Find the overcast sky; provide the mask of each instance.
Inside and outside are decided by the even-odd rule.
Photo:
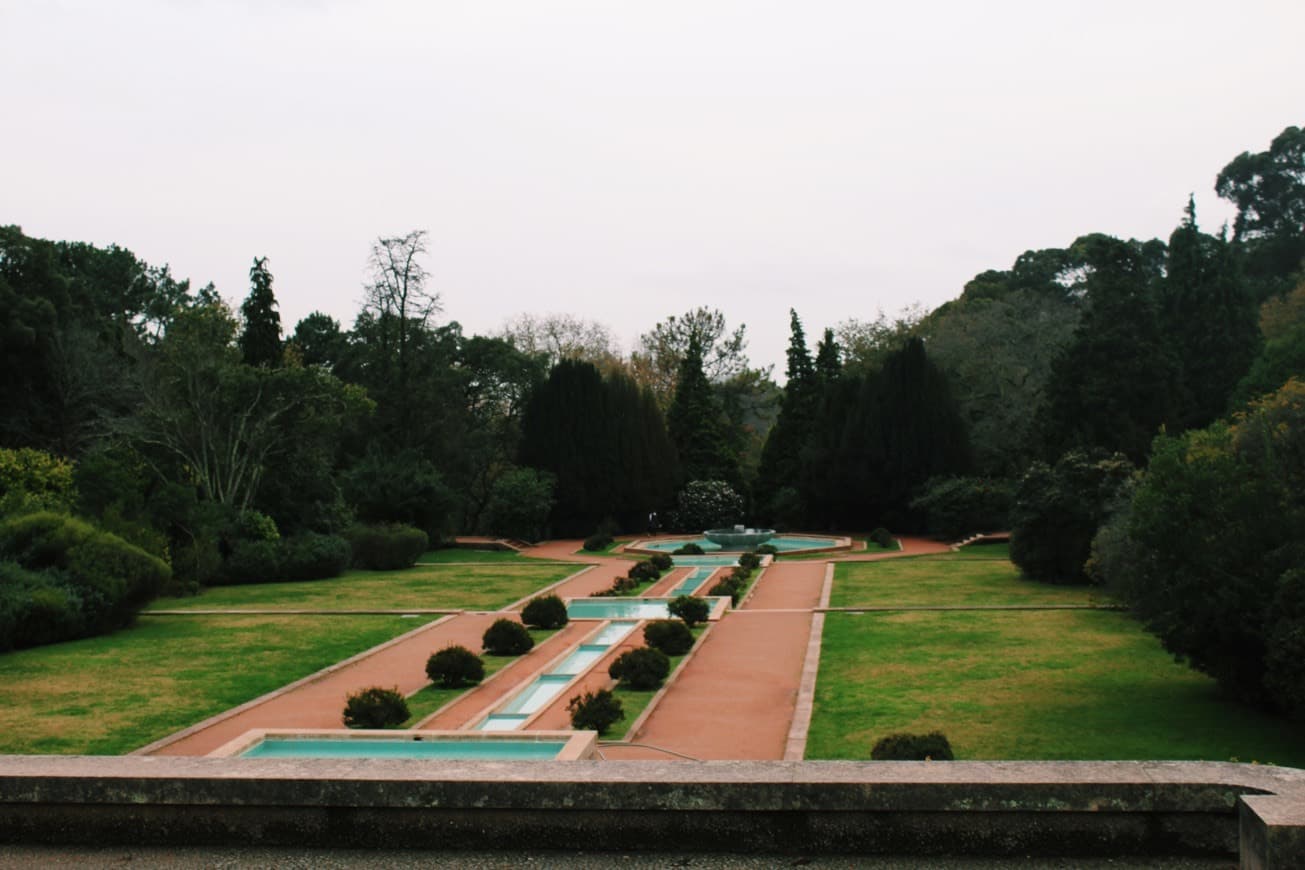
[[[1167,238],[1192,191],[1202,226],[1214,230],[1231,214],[1211,189],[1218,170],[1242,150],[1262,151],[1283,127],[1305,124],[1303,0],[1065,0],[957,2],[726,2],[722,0],[455,2],[235,2],[77,2],[0,0],[0,219],[39,237],[119,244],[239,303],[253,256],[269,256],[286,331],[314,308],[352,323],[373,238],[429,229],[432,279],[448,318],[484,334],[518,312],[569,312],[607,323],[626,345],[665,316],[707,304],[748,325],[753,361],[782,365],[790,305],[797,308],[811,336],[841,320],[953,299],[979,270],[1007,267],[1025,249],[1065,245],[1084,232]]]

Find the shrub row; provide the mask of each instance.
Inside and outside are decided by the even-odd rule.
[[[595,597],[619,596],[637,590],[640,586],[658,579],[669,564],[664,568],[660,567],[662,560],[656,556],[637,562],[630,567],[625,577],[617,578],[609,589],[595,594]],[[669,556],[661,558],[669,561]]]
[[[726,595],[730,596],[733,604],[737,605],[748,587],[753,570],[741,564],[733,569],[729,574],[722,578],[709,590],[709,594],[722,596]]]
[[[389,524],[353,525],[344,534],[352,548],[352,558],[354,567],[376,570],[393,570],[411,567],[429,547],[429,538],[426,533],[414,527],[393,523]]]
[[[217,576],[210,581],[214,585],[234,585],[281,581],[301,581],[323,579],[339,576],[349,566],[351,559],[351,546],[349,541],[342,537],[312,533],[304,534],[275,540],[243,540],[236,542]]]
[[[105,633],[129,624],[143,605],[155,597],[170,577],[169,565],[142,550],[81,520],[51,512],[39,512],[0,521],[0,558],[4,566],[0,576],[0,649],[25,647]]]

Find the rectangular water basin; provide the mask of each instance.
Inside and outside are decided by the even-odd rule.
[[[683,595],[692,595],[703,585],[716,569],[712,567],[700,567],[694,569],[679,585],[672,590],[671,597],[677,597]]]
[[[518,730],[530,716],[526,714],[516,714],[496,713],[488,716],[476,727],[476,731],[487,732],[506,732]]]
[[[580,646],[551,670],[549,674],[570,675],[577,675],[584,672],[610,650],[610,644],[588,643]]]
[[[624,622],[618,621],[611,623],[604,627],[599,633],[589,640],[588,644],[599,645],[609,647],[625,638],[636,626],[637,622]]]
[[[500,710],[501,714],[532,714],[540,710],[560,694],[569,682],[573,679],[573,675],[563,674],[546,674],[538,677]]]
[[[670,618],[668,606],[672,598],[630,598],[594,597],[590,598],[572,599],[567,602],[568,617],[572,619],[619,619],[654,620]],[[728,597],[710,597],[706,599],[711,607],[709,620],[718,620],[728,607],[730,601]]]
[[[570,760],[593,757],[596,740],[591,732],[535,732],[505,735],[473,734],[463,731],[416,731],[309,729],[255,729],[210,754],[214,757],[307,759],[500,760],[522,761],[535,760]]]

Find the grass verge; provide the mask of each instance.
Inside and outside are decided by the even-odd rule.
[[[1286,722],[1224,699],[1211,679],[1173,661],[1156,640],[1126,614],[1103,611],[1058,611],[1050,612],[928,612],[885,614],[829,614],[826,619],[818,684],[807,754],[811,759],[868,759],[875,740],[894,732],[944,731],[960,759],[1092,759],[1239,760],[1305,766],[1305,735]]]
[[[98,637],[13,652],[0,656],[0,753],[122,754],[310,674],[417,627],[422,621],[386,616],[341,617],[199,616],[145,619],[133,628]]]
[[[402,609],[406,608],[488,610],[501,608],[576,572],[581,566],[558,563],[537,564],[523,559],[519,564],[453,565],[422,566],[396,571],[371,571],[351,570],[341,577],[314,581],[268,583],[208,588],[193,598],[157,599],[148,609],[180,610],[257,608],[334,610],[347,609]]]
[[[1105,603],[1108,599],[1100,591],[1090,587],[1053,586],[1023,579],[1015,566],[1006,559],[979,552],[958,552],[939,555],[909,557],[873,562],[837,562],[830,604],[835,607],[858,606],[1004,605]]]

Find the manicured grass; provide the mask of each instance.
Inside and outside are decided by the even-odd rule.
[[[830,606],[886,606],[1068,604],[1107,603],[1107,597],[1096,588],[1052,586],[1023,579],[1014,565],[1004,558],[996,558],[967,547],[961,552],[932,556],[908,557],[872,562],[837,562]]]
[[[440,564],[485,563],[498,564],[503,563],[526,564],[537,564],[539,560],[528,558],[515,551],[489,550],[479,550],[455,547],[438,549],[425,552],[417,559],[417,563],[431,563]]]
[[[197,597],[156,600],[149,609],[233,609],[250,608],[335,610],[344,609],[402,609],[407,608],[489,610],[501,608],[574,573],[580,566],[558,563],[535,563],[523,559],[520,564],[452,565],[419,566],[405,570],[384,572],[351,570],[341,577],[316,581],[272,583],[208,588]]]
[[[0,655],[0,753],[122,754],[419,627],[427,621],[385,616],[339,617],[197,616],[193,617],[143,617],[135,627],[108,635]]]
[[[1106,611],[972,612],[827,615],[807,758],[817,759],[868,759],[875,740],[892,732],[944,731],[960,759],[1186,759],[1259,761],[1305,767],[1305,733],[1287,723],[1222,698],[1212,680],[1176,662],[1127,614]],[[993,578],[980,571],[975,583],[990,587]]]

